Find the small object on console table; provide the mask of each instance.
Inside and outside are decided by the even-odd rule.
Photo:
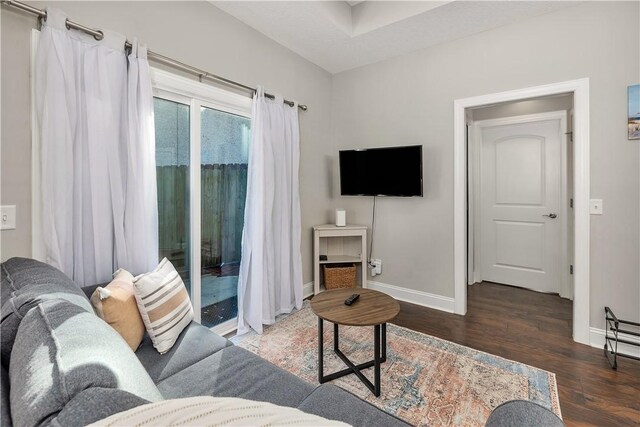
[[[328,260],[328,256],[326,255],[319,255],[319,260],[322,261],[326,261]]]
[[[352,295],[344,301],[344,304],[349,306],[356,302],[360,296],[359,294],[354,294]]]

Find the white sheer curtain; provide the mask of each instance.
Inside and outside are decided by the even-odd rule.
[[[147,48],[134,40],[132,50],[129,56],[128,83],[128,120],[129,138],[127,146],[128,150],[128,167],[126,181],[125,235],[128,257],[121,263],[128,266],[128,270],[136,273],[150,271],[156,267],[158,262],[158,220],[155,151],[155,134],[153,100],[150,70],[147,58]]]
[[[137,273],[149,270],[155,265],[149,261],[157,258],[157,237],[148,237],[149,229],[156,235],[157,227],[157,207],[148,205],[156,198],[155,170],[147,166],[152,145],[153,132],[139,130],[141,126],[149,126],[149,110],[138,105],[151,103],[151,89],[139,89],[143,85],[149,85],[147,62],[134,58],[135,65],[128,70],[123,36],[105,31],[103,40],[97,41],[88,35],[65,29],[66,14],[49,7],[36,54],[35,85],[40,147],[41,171],[42,232],[46,261],[59,268],[80,284],[90,284],[108,281],[116,268],[123,267]],[[144,263],[137,261],[141,247],[137,241],[144,242],[147,258]],[[147,227],[140,227],[135,219],[144,214],[149,215]],[[141,192],[149,192],[143,200],[145,210],[135,203]],[[129,82],[132,77],[139,79],[133,85]]]
[[[249,156],[249,166],[242,249],[242,256],[238,286],[238,334],[246,333],[251,329],[262,334],[263,324],[274,324],[276,315],[289,312],[302,306],[302,267],[300,247],[301,233],[299,190],[299,132],[297,104],[291,107],[283,103],[282,97],[277,96],[275,100],[270,100],[264,96],[263,88],[259,87],[253,100],[252,115],[252,139]]]

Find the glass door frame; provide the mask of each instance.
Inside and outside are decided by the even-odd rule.
[[[194,320],[201,324],[201,274],[201,222],[201,114],[202,108],[208,108],[245,117],[251,119],[252,99],[245,95],[222,89],[165,71],[151,66],[151,77],[153,89],[153,96],[190,106],[190,135],[189,196],[190,240],[189,244],[190,256],[190,296],[194,311]],[[237,329],[237,317],[210,328],[215,332],[223,335]]]

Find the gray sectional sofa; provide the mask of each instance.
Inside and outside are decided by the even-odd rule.
[[[87,297],[94,289],[82,289],[54,267],[29,259],[12,258],[1,265],[1,366],[0,419],[1,425],[37,426],[42,425],[67,426],[84,425],[151,401],[201,395],[238,397],[298,408],[306,412],[358,426],[408,426],[405,422],[384,412],[336,386],[310,384],[241,348],[196,323],[191,323],[182,333],[177,343],[168,353],[160,355],[146,337],[135,354],[112,328],[95,315]]]

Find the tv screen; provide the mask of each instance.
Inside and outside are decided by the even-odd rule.
[[[423,195],[422,180],[422,145],[410,146],[348,150],[339,151],[341,195],[382,196],[410,197]]]

